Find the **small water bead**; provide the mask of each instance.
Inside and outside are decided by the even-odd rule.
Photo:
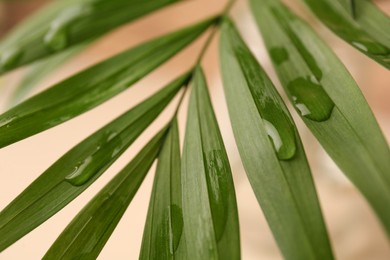
[[[182,208],[175,204],[169,205],[170,222],[169,224],[171,232],[170,237],[170,242],[169,240],[170,246],[170,253],[173,255],[176,251],[179,245],[181,238],[183,230],[183,221]]]
[[[83,161],[78,163],[75,167],[72,173],[65,177],[65,180],[75,186],[80,186],[87,182],[89,179],[87,175],[85,173],[85,169],[93,162],[93,158],[94,157],[90,156]]]
[[[11,123],[15,121],[18,117],[16,116],[11,116],[13,117],[8,117],[0,119],[0,129],[1,127],[5,127],[9,128]]]
[[[44,37],[44,41],[46,46],[48,46],[51,50],[56,51],[62,50],[63,49],[67,47],[68,43],[68,36],[65,28],[54,29],[52,28]]]
[[[225,154],[220,150],[213,150],[206,154],[205,153],[206,166],[207,164],[206,174],[209,197],[212,210],[212,215],[217,241],[221,239],[224,232],[227,220],[228,213],[229,193],[227,179],[230,173],[230,169],[228,167],[228,162]]]
[[[23,53],[21,49],[19,48],[11,48],[2,52],[0,59],[0,64],[2,69],[7,69],[11,68],[16,64],[19,62],[23,55]]]
[[[273,47],[275,48],[271,48],[269,51],[271,58],[275,64],[280,65],[289,59],[289,55],[286,49],[282,47]]]
[[[49,30],[44,37],[44,44],[49,48],[54,51],[58,51],[63,49],[67,47],[69,43],[69,36],[68,31],[69,27],[78,20],[91,14],[93,9],[90,4],[79,4],[70,7],[61,12],[57,18],[51,22]]]
[[[300,112],[300,113],[302,116],[306,116],[310,114],[311,114],[310,110],[307,108],[305,104],[303,104],[299,103],[297,97],[294,96],[292,97],[295,105]]]
[[[332,113],[335,104],[330,98],[321,85],[311,82],[310,77],[307,79],[303,78],[299,78],[292,81],[288,84],[288,90],[293,99],[294,104],[302,116],[311,120],[319,122],[325,121],[329,119]]]
[[[381,44],[376,42],[366,41],[353,41],[352,44],[354,46],[360,50],[366,53],[377,56],[389,56],[390,54],[390,49],[385,46]]]
[[[280,136],[278,131],[277,130],[274,125],[273,125],[268,121],[263,119],[266,131],[268,135],[271,139],[275,148],[275,149],[278,153],[283,144]]]
[[[353,45],[360,50],[364,52],[368,52],[368,48],[363,44],[358,42],[352,42]]]

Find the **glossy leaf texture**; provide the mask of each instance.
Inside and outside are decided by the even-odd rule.
[[[292,13],[277,0],[261,2],[251,1],[253,11],[264,38],[266,45],[282,84],[291,101],[306,124],[332,158],[364,195],[375,210],[390,235],[390,171],[390,154],[389,147],[365,99],[356,83],[343,65],[335,55],[307,24]]]
[[[101,36],[115,28],[161,8],[170,4],[178,2],[177,0],[115,0],[111,1],[101,0],[62,0],[55,1],[22,23],[0,42],[0,74],[32,62],[49,56],[76,45]]]
[[[193,78],[192,91],[190,99],[183,153],[182,174],[183,213],[186,254],[192,259],[240,259],[239,232],[237,209],[234,188],[230,166],[208,93],[207,86],[202,70],[198,67]]]
[[[189,79],[189,73],[179,78],[157,93],[102,128],[73,148],[69,151],[50,167],[0,213],[0,252],[56,213],[80,194],[100,176],[135,140],[169,103],[182,86],[186,84]]]
[[[172,124],[165,140],[161,151],[159,155],[156,173],[146,222],[144,232],[141,250],[139,259],[184,259],[185,245],[183,231],[182,195],[181,188],[181,164],[179,132],[176,118]]]
[[[347,0],[302,0],[324,24],[336,34],[361,52],[378,62],[388,69],[390,69],[390,18],[382,11],[370,0],[349,0],[351,9],[345,8],[348,6]]]
[[[142,149],[136,157],[105,186],[82,210],[72,221],[60,235],[42,259],[96,259],[116,227],[143,181],[158,154],[166,133],[166,129],[163,129]]]
[[[216,20],[210,19],[179,31],[158,38],[130,49],[79,73],[55,85],[49,89],[29,99],[1,115],[0,116],[0,148],[8,145],[60,124],[93,108],[128,88],[143,77],[188,45],[210,26]]]
[[[333,259],[332,251],[323,219],[311,173],[297,130],[287,109],[272,83],[244,42],[231,21],[227,19],[223,22],[220,44],[220,53],[223,81],[229,113],[236,141],[244,167],[256,196],[278,245],[285,259]]]
[[[78,54],[86,48],[83,44],[78,46],[62,52],[56,55],[43,60],[37,62],[31,65],[23,76],[21,82],[17,85],[8,101],[8,107],[13,107],[20,103],[28,97],[37,87],[44,80],[52,73],[57,69],[64,65],[66,62]]]

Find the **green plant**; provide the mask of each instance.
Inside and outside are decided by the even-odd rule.
[[[0,250],[3,250],[58,212],[91,185],[136,139],[177,95],[181,95],[176,112],[167,124],[112,181],[107,184],[72,221],[49,249],[43,259],[96,259],[130,203],[154,161],[159,158],[140,255],[140,259],[240,259],[240,252],[237,208],[230,166],[208,92],[201,61],[212,38],[220,31],[220,61],[226,99],[238,149],[250,182],[283,256],[287,259],[334,259],[311,174],[299,135],[291,116],[273,84],[242,39],[229,16],[232,0],[221,13],[197,24],[139,45],[78,73],[12,108],[0,116],[0,147],[4,147],[65,122],[95,107],[128,88],[188,45],[209,28],[211,33],[192,69],[174,80],[155,94],[102,128],[70,150],[49,168],[0,213]],[[281,82],[290,100],[305,123],[333,159],[367,199],[389,235],[390,233],[390,151],[371,111],[354,80],[335,55],[308,25],[277,0],[251,0],[251,7]],[[64,0],[55,2],[12,32],[0,45],[0,71],[4,73],[39,60],[15,95],[14,104],[43,77],[90,42],[111,30],[155,10],[181,1],[175,0]],[[303,0],[322,22],[342,38],[386,68],[390,68],[390,19],[369,1]],[[189,87],[191,91],[182,158],[176,115]],[[103,10],[107,19],[98,19]]]

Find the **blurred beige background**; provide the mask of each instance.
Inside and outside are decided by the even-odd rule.
[[[201,39],[160,68],[128,90],[93,110],[62,125],[6,148],[0,150],[0,211],[51,164],[69,149],[94,131],[154,92],[193,64],[206,37]],[[337,258],[349,260],[380,260],[390,259],[390,245],[374,215],[363,198],[331,161],[299,119],[297,120],[314,175],[325,218]],[[282,259],[280,255],[245,175],[235,146],[223,97],[218,65],[217,39],[215,39],[204,60],[213,101],[233,169],[240,217],[243,259]],[[184,26],[222,10],[227,0],[196,0],[170,7],[116,30],[97,42],[86,51],[57,71],[41,84],[39,91],[85,67],[146,40]],[[337,38],[320,24],[295,0],[288,0],[288,4],[310,22],[319,33],[332,47],[349,69],[363,91],[388,139],[390,134],[390,73]],[[40,259],[65,226],[96,192],[122,168],[172,113],[171,106],[106,173],[81,196],[54,217],[9,248],[0,255],[0,260]],[[140,246],[153,175],[151,171],[107,245],[100,255],[98,259],[137,259]],[[251,48],[277,85],[279,85],[245,1],[239,1],[233,11],[235,19]],[[46,1],[14,1],[0,6],[2,24],[0,29],[3,34],[18,21],[37,8]],[[4,108],[7,96],[21,77],[23,69],[1,78],[0,93],[0,110]],[[390,1],[376,1],[386,12],[390,13]],[[181,126],[185,123],[185,106],[183,106]]]

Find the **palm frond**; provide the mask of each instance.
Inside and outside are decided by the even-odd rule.
[[[151,97],[127,112],[92,135],[70,150],[49,168],[0,213],[0,252],[46,220],[63,208],[80,194],[98,178],[136,139],[167,105],[179,90],[188,80],[189,75],[184,75]]]
[[[113,1],[89,0],[61,0],[59,1],[54,1],[47,7],[37,13],[25,21],[8,35],[0,44],[0,74],[12,70],[21,66],[49,56],[87,41],[95,39],[100,36],[119,26],[136,19],[158,9],[178,1],[179,0],[150,0],[146,1],[132,0],[117,0]]]
[[[257,199],[262,208],[269,225],[283,254],[286,259],[333,259],[332,252],[323,220],[311,174],[299,136],[288,110],[269,79],[241,39],[231,22],[227,20],[223,23],[220,45],[220,54],[222,73],[229,112],[236,141],[244,167]]]
[[[390,205],[390,151],[386,141],[368,105],[356,83],[336,56],[312,30],[308,25],[275,0],[269,2],[265,5],[252,0],[253,11],[282,84],[295,108],[309,128],[332,158],[364,195],[367,199],[390,234],[390,209],[385,205]]]

